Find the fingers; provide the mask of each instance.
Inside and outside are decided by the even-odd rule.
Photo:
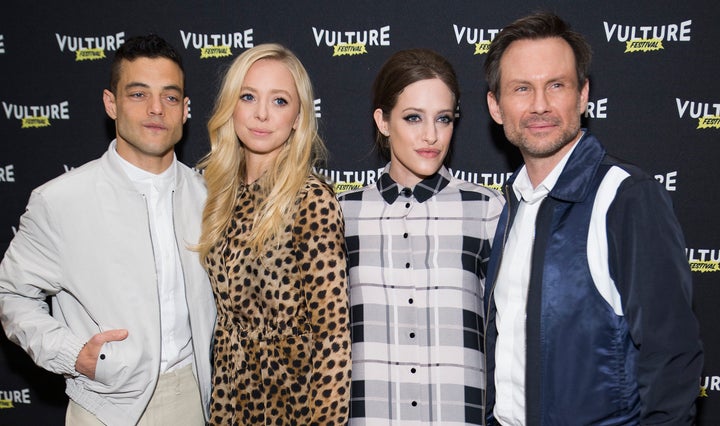
[[[112,329],[114,330],[109,330],[98,334],[93,337],[101,337],[103,342],[118,341],[125,340],[128,336],[129,332],[125,329]]]
[[[128,336],[128,330],[124,329],[113,329],[95,335],[91,337],[81,350],[76,361],[75,369],[80,373],[85,375],[91,379],[95,379],[95,372],[97,361],[102,345],[108,342],[125,340]]]

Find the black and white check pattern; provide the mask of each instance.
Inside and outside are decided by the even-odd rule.
[[[412,189],[400,187],[390,178],[387,167],[376,184],[340,195],[345,220],[350,290],[353,362],[350,425],[431,424],[454,425],[481,424],[484,381],[484,357],[482,353],[483,293],[486,264],[489,258],[491,242],[504,201],[498,192],[453,178],[444,167],[435,175],[421,182]]]

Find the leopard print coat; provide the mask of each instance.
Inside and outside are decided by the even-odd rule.
[[[342,213],[331,188],[315,176],[310,176],[296,201],[297,210],[284,233],[269,243],[261,256],[256,256],[247,245],[256,206],[262,201],[258,183],[249,186],[238,198],[234,214],[224,239],[207,256],[208,271],[215,295],[218,313],[213,354],[213,383],[210,424],[217,425],[343,425],[348,421],[351,365],[346,259]]]

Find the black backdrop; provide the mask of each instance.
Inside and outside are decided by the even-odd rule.
[[[358,185],[373,182],[383,164],[372,149],[373,131],[370,107],[370,86],[376,71],[393,51],[411,47],[430,47],[445,55],[456,66],[462,90],[460,118],[456,129],[450,167],[459,177],[491,186],[501,185],[520,160],[488,115],[485,99],[486,86],[482,74],[485,48],[499,29],[516,18],[539,9],[556,11],[589,39],[595,53],[591,75],[590,108],[583,123],[615,154],[638,164],[662,182],[671,195],[686,235],[688,260],[693,269],[695,309],[700,320],[706,352],[704,374],[698,378],[700,425],[720,425],[720,346],[717,342],[720,293],[720,236],[715,223],[720,202],[716,188],[720,147],[720,2],[713,0],[674,2],[648,1],[531,1],[344,1],[98,1],[46,2],[29,0],[21,2],[4,1],[0,9],[0,253],[4,253],[14,234],[32,188],[103,153],[115,131],[104,113],[100,94],[107,85],[110,58],[118,45],[133,35],[156,32],[178,47],[184,58],[191,115],[178,151],[180,160],[192,166],[208,148],[205,126],[223,69],[244,49],[265,42],[281,42],[295,51],[307,67],[316,89],[316,113],[331,156],[327,167],[320,170],[335,181]],[[35,367],[28,357],[0,333],[0,425],[38,424],[61,426],[66,404],[62,379]]]

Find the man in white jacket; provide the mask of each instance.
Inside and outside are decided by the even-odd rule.
[[[174,146],[181,138],[190,100],[184,96],[184,73],[179,53],[162,38],[152,35],[128,39],[118,50],[112,64],[110,88],[102,93],[106,112],[116,123],[116,136],[103,156],[42,185],[33,191],[17,232],[0,265],[0,319],[9,339],[21,346],[39,366],[66,377],[66,392],[70,398],[66,419],[68,425],[203,425],[207,419],[210,385],[210,355],[215,309],[211,288],[197,254],[189,249],[198,241],[205,195],[203,178],[175,158]],[[52,300],[52,316],[45,299]]]

